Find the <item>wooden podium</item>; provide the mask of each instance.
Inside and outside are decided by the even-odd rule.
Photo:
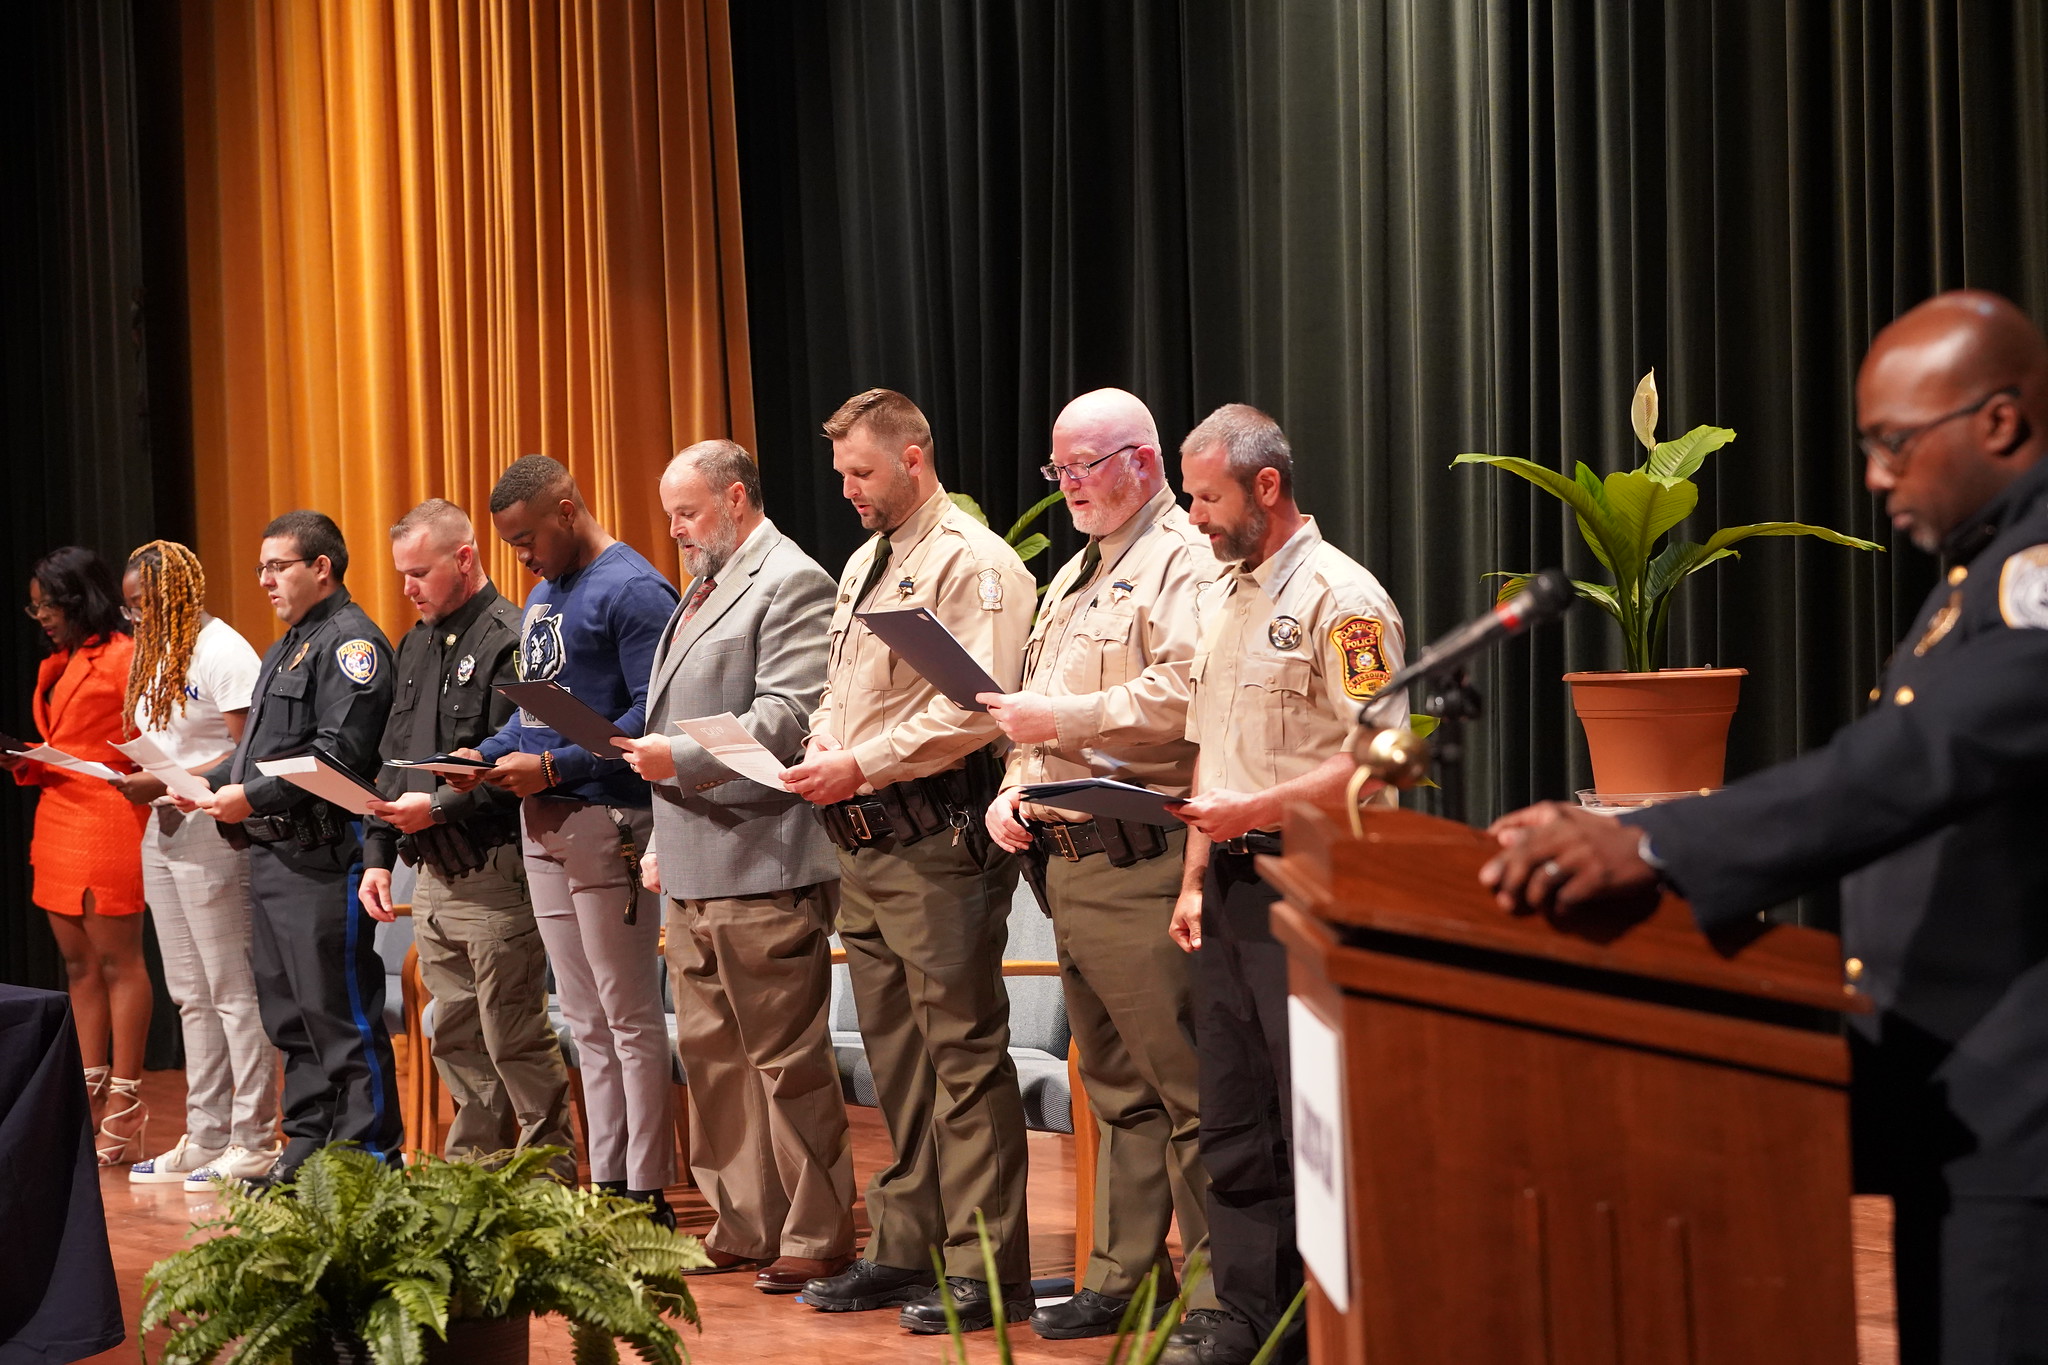
[[[1286,899],[1274,909],[1274,931],[1290,952],[1292,993],[1329,1031],[1296,1027],[1297,1085],[1337,1117],[1338,1135],[1297,1101],[1297,1160],[1315,1160],[1319,1143],[1341,1162],[1343,1225],[1297,1181],[1302,1221],[1345,1249],[1347,1283],[1334,1294],[1310,1272],[1309,1337],[1315,1365],[1767,1365],[1853,1365],[1856,1354],[1851,1258],[1846,1048],[1838,1014],[1867,1007],[1844,983],[1834,935],[1790,926],[1768,929],[1737,950],[1717,950],[1698,931],[1684,902],[1667,896],[1654,915],[1603,940],[1496,910],[1475,875],[1494,847],[1479,831],[1405,810],[1368,811],[1362,841],[1337,817],[1300,807],[1289,815],[1285,856],[1261,864]],[[1305,1031],[1331,1044],[1333,1087],[1318,1087],[1301,1064]]]

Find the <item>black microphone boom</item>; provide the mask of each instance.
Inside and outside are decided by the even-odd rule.
[[[1421,679],[1448,674],[1479,653],[1538,624],[1559,618],[1571,607],[1576,595],[1570,581],[1557,569],[1545,569],[1530,579],[1524,591],[1437,640],[1390,679],[1381,692],[1393,692]]]

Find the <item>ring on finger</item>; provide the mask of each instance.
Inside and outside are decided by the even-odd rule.
[[[1544,862],[1541,866],[1541,871],[1550,879],[1554,881],[1562,880],[1566,875],[1566,871],[1558,861],[1552,859]]]

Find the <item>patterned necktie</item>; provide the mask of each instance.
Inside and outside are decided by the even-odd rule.
[[[890,555],[890,543],[887,535],[883,534],[878,539],[873,560],[865,580],[853,601],[857,610],[886,574]]]
[[[684,608],[678,624],[678,631],[690,621],[716,586],[716,579],[707,577],[699,580]]]

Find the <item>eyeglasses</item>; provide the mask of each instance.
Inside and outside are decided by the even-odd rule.
[[[119,610],[123,619],[131,624],[139,624],[142,618],[142,611],[124,604]]]
[[[255,572],[259,581],[280,576],[286,568],[294,564],[306,564],[311,562],[304,558],[294,558],[290,559],[277,559],[260,562]]]
[[[1131,443],[1095,460],[1065,465],[1050,463],[1040,466],[1038,471],[1048,483],[1057,484],[1064,479],[1070,479],[1076,483],[1084,481],[1094,469],[1118,455],[1140,447],[1140,443]]]
[[[2018,398],[2019,388],[2015,385],[1999,389],[1962,408],[1913,427],[1906,428],[1881,435],[1858,434],[1857,441],[1859,452],[1864,459],[1876,465],[1888,475],[1896,476],[1903,473],[1908,463],[1906,447],[1929,430],[1955,420],[1975,414],[1991,402],[2002,397]]]
[[[34,620],[41,621],[46,614],[61,613],[61,607],[55,603],[46,601],[44,602],[31,602],[24,605],[23,609],[26,615]]]

